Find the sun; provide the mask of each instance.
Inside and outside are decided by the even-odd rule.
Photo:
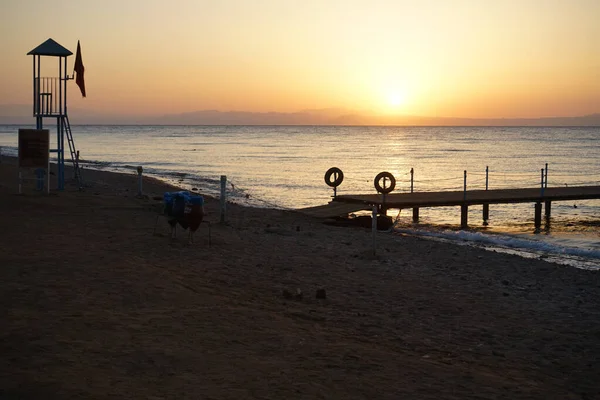
[[[408,100],[406,91],[398,88],[389,89],[389,88],[382,93],[381,102],[381,110],[386,113],[396,114],[401,111],[407,106]]]
[[[390,107],[397,108],[405,104],[406,100],[406,98],[405,94],[399,91],[395,91],[388,94],[388,103]]]

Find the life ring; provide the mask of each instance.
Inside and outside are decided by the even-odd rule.
[[[377,192],[385,194],[387,194],[393,191],[395,187],[396,183],[396,181],[394,177],[391,173],[387,172],[383,171],[385,172],[380,172],[375,178],[374,183],[375,189],[376,187]],[[381,186],[380,182],[383,178],[383,180],[387,179],[391,182],[390,183],[389,187],[385,187],[385,186],[385,182],[383,187]]]
[[[331,167],[333,168],[328,169],[324,176],[325,182],[328,186],[333,187],[335,187],[339,186],[342,182],[344,178],[344,174],[343,174],[342,170],[336,167]],[[334,174],[336,174],[336,178],[332,181],[331,179]]]

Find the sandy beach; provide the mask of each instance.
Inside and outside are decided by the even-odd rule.
[[[600,395],[600,274],[500,253],[380,232],[377,257],[372,256],[370,229],[334,227],[294,212],[228,205],[227,224],[219,224],[218,200],[207,198],[205,219],[212,222],[210,247],[207,224],[202,224],[191,246],[183,230],[171,241],[169,226],[160,215],[162,203],[152,198],[175,188],[148,178],[144,182],[145,197],[137,198],[137,176],[85,170],[86,190],[80,191],[72,184],[63,192],[16,194],[17,185],[15,160],[4,156],[0,165],[0,264],[2,309],[0,399],[116,399],[120,398],[211,399],[599,399]],[[318,289],[326,290],[326,299],[315,298]]]

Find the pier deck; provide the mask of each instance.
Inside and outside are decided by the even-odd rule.
[[[387,208],[403,208],[426,207],[454,206],[488,204],[498,204],[554,201],[600,199],[600,186],[579,186],[577,187],[559,187],[545,188],[542,195],[541,188],[507,189],[456,191],[424,192],[406,193],[392,193],[387,195],[375,194],[339,195],[333,199],[333,202],[339,202],[378,205],[383,205]]]
[[[489,205],[496,204],[523,203],[535,203],[534,223],[537,231],[541,225],[542,202],[545,206],[545,216],[549,219],[551,212],[551,202],[556,201],[569,201],[595,199],[600,199],[600,186],[578,186],[574,187],[562,187],[538,188],[504,189],[482,190],[403,193],[393,193],[385,195],[377,194],[352,194],[336,196],[329,204],[305,209],[299,211],[316,217],[327,218],[362,210],[371,210],[375,205],[382,214],[388,209],[395,208],[406,209],[413,208],[413,221],[418,223],[419,215],[419,208],[428,207],[461,206],[461,226],[467,228],[468,207],[472,205],[483,205],[483,220],[486,225],[489,218]]]

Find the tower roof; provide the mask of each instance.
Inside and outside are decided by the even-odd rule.
[[[73,54],[72,52],[56,42],[50,38],[38,46],[34,49],[27,53],[27,55],[55,56],[57,57],[64,56],[69,56]]]

